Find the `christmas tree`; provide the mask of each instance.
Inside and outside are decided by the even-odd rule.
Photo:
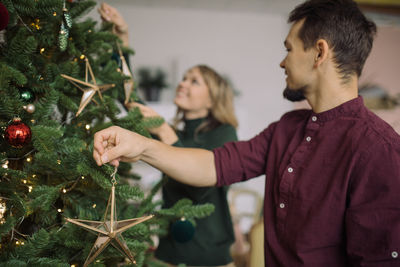
[[[112,32],[112,25],[99,23],[84,16],[97,4],[93,1],[76,0],[0,0],[0,125],[1,129],[0,146],[0,266],[82,266],[90,263],[94,266],[120,266],[124,265],[143,266],[163,266],[152,258],[155,236],[166,234],[171,223],[184,221],[195,224],[195,218],[207,216],[214,210],[211,205],[193,206],[189,200],[183,199],[170,209],[161,209],[161,202],[153,198],[163,184],[163,179],[149,192],[143,192],[138,177],[127,163],[121,163],[117,171],[111,166],[98,167],[92,158],[92,141],[94,132],[112,125],[117,125],[149,137],[147,127],[161,123],[161,119],[144,119],[137,109],[129,111],[124,110],[122,103],[136,98],[133,86],[133,77],[125,59],[133,50],[121,47],[121,42]]]

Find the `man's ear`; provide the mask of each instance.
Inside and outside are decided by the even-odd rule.
[[[316,43],[316,49],[315,62],[315,66],[319,66],[321,64],[328,58],[329,50],[329,46],[326,40],[324,39],[319,39]]]

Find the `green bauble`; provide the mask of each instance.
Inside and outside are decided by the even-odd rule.
[[[32,103],[34,101],[35,97],[34,93],[30,89],[26,88],[21,88],[20,91],[20,98],[24,101],[22,102],[28,103]]]
[[[195,233],[195,228],[193,224],[188,220],[184,218],[181,218],[181,219],[174,222],[171,226],[171,234],[174,240],[175,240],[180,243],[185,243],[191,240],[193,237]]]

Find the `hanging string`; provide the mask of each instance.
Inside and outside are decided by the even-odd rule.
[[[112,185],[115,186],[116,182],[117,184],[115,177],[115,176],[117,172],[117,166],[115,166],[113,173],[111,175],[112,179],[111,180]]]

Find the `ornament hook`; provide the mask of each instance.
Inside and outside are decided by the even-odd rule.
[[[117,183],[115,177],[115,176],[117,172],[117,166],[115,166],[113,173],[111,175],[112,179],[111,180],[113,186]]]

